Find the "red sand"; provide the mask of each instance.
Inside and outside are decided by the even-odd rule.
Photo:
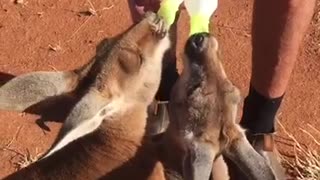
[[[15,4],[9,1],[0,1],[0,82],[5,80],[12,75],[16,76],[20,74],[38,70],[64,70],[76,68],[88,61],[95,54],[95,47],[99,41],[106,37],[110,37],[122,32],[132,24],[132,20],[127,0],[91,0],[97,12],[97,16],[89,16],[79,15],[79,11],[88,11],[90,6],[86,0],[71,1],[53,0],[29,1],[25,0],[25,4]],[[304,40],[296,67],[279,116],[280,122],[303,143],[316,147],[308,136],[302,133],[299,128],[309,129],[307,123],[318,128],[320,124],[320,91],[319,87],[320,83],[320,31],[320,3],[318,3],[317,10],[312,24]],[[251,55],[250,30],[251,26],[252,0],[225,1],[221,0],[218,9],[214,18],[212,27],[219,41],[227,73],[235,84],[243,91],[243,97],[247,94],[251,63],[250,61]],[[45,131],[35,123],[39,116],[33,115],[22,116],[20,113],[0,111],[0,147],[6,146],[13,138],[10,148],[25,155],[29,151],[32,156],[47,150],[53,141],[61,124],[60,122],[45,122],[51,131]],[[9,150],[0,150],[0,179],[16,170],[14,164],[18,159],[17,154]],[[181,50],[187,37],[188,21],[187,13],[183,11],[179,20],[178,39],[178,59],[181,60]],[[281,152],[288,153],[293,148],[279,142]],[[285,137],[285,133],[280,133],[279,137]],[[50,46],[56,48],[56,51],[50,50]]]

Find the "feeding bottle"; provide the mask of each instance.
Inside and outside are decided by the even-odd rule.
[[[190,17],[190,35],[201,32],[209,32],[209,27],[210,19],[212,15],[216,10],[218,5],[218,0],[184,0],[184,4],[188,13]]]
[[[172,25],[175,19],[176,12],[177,12],[181,3],[183,2],[190,17],[190,35],[200,32],[209,32],[209,28],[210,18],[217,8],[218,4],[218,0],[162,0],[160,4],[160,8],[158,12],[159,15],[163,17],[168,26]]]
[[[180,5],[183,1],[184,0],[162,0],[160,4],[160,7],[158,11],[158,14],[163,17],[164,20],[168,26],[170,26],[174,23],[175,17]]]

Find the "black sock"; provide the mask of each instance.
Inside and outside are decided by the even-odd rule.
[[[268,133],[273,133],[275,130],[274,126],[275,122],[275,117],[278,110],[281,104],[283,97],[283,96],[276,98],[267,98],[261,95],[251,86],[249,92],[249,94],[245,99],[242,118],[240,124],[240,125],[251,133],[255,134]]]

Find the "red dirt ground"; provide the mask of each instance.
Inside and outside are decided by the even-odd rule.
[[[39,70],[64,70],[76,68],[88,61],[95,54],[95,47],[99,41],[106,37],[113,36],[122,32],[132,24],[132,20],[127,0],[91,0],[97,15],[93,16],[79,15],[80,11],[88,11],[91,7],[87,0],[70,1],[58,0],[42,0],[32,1],[24,0],[24,4],[16,4],[8,0],[0,2],[0,81],[4,82],[12,76]],[[279,116],[280,122],[286,127],[288,131],[296,136],[298,140],[312,147],[318,148],[307,135],[301,133],[300,127],[311,131],[307,123],[317,128],[320,126],[320,87],[320,4],[318,0],[317,10],[312,23],[304,40],[297,64]],[[250,30],[251,24],[252,0],[221,0],[216,14],[212,19],[213,23],[212,27],[219,41],[226,69],[231,79],[243,91],[243,96],[247,94],[251,63],[250,61],[251,55]],[[40,128],[36,121],[39,117],[38,115],[24,114],[13,112],[0,111],[0,179],[11,173],[15,170],[15,164],[18,160],[17,153],[25,154],[29,151],[32,156],[46,151],[53,141],[62,123],[54,121],[45,122],[51,131],[46,131]],[[178,59],[181,59],[181,50],[187,37],[188,21],[187,13],[183,11],[179,20],[178,39]],[[279,142],[280,148],[285,154],[292,153],[292,147]],[[3,147],[9,143],[8,149],[3,151]],[[279,137],[286,137],[284,133],[280,132]]]

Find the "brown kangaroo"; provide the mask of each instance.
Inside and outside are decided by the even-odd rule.
[[[178,80],[173,88],[169,105],[169,113],[170,121],[169,126],[161,141],[162,145],[160,149],[165,168],[170,170],[178,174],[186,180],[208,180],[212,171],[213,162],[219,158],[221,162],[221,155],[228,157],[233,161],[247,174],[249,179],[258,180],[271,180],[275,179],[274,173],[263,157],[254,150],[245,137],[244,131],[235,121],[239,102],[241,97],[238,89],[230,81],[227,77],[221,62],[218,56],[218,43],[214,37],[207,33],[199,33],[190,37],[187,42],[185,48],[184,68]],[[214,173],[213,177],[218,177]],[[216,172],[214,168],[213,172]]]
[[[6,179],[109,179],[119,180],[128,179],[141,180],[145,179],[156,180],[164,180],[164,170],[157,157],[153,144],[148,143],[144,136],[148,106],[152,101],[160,83],[162,59],[164,53],[170,46],[167,30],[163,20],[155,14],[148,12],[142,21],[137,24],[107,45],[104,52],[83,67],[72,71],[60,72],[36,72],[16,77],[0,88],[0,108],[4,109],[21,111],[34,104],[46,98],[77,90],[82,89],[81,98],[73,108],[64,123],[56,141],[46,154],[38,161],[23,169],[5,178]]]

